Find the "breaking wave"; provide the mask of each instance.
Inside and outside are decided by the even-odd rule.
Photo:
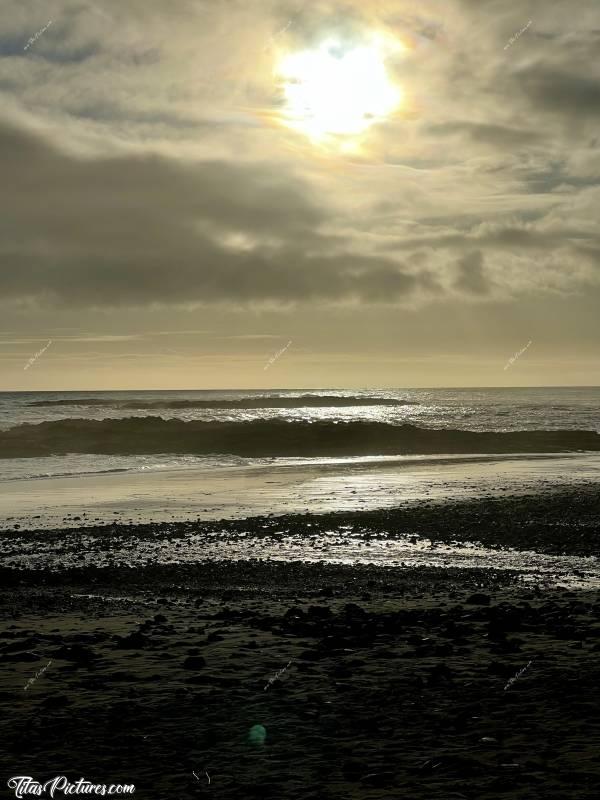
[[[0,433],[0,458],[34,457],[72,453],[118,454],[123,455],[167,453],[204,455],[209,454],[227,454],[249,457],[433,454],[486,453],[538,453],[586,451],[600,451],[600,433],[582,430],[548,430],[501,432],[476,432],[454,429],[429,429],[406,424],[394,425],[379,422],[318,420],[314,422],[271,420],[236,422],[185,421],[149,416],[118,419],[92,420],[70,418],[33,424],[21,424]]]

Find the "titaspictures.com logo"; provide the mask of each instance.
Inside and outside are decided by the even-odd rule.
[[[123,795],[133,795],[135,791],[135,784],[96,784],[82,778],[72,784],[65,775],[48,780],[43,785],[30,776],[14,776],[8,780],[8,788],[14,789],[16,798],[22,798],[30,796],[43,796],[47,793],[53,799],[59,791],[66,795],[108,795],[112,796]]]

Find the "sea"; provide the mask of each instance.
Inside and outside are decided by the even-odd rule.
[[[265,518],[284,519],[290,514],[358,512],[475,498],[483,501],[587,484],[600,485],[600,388],[552,388],[351,390],[20,392],[0,394],[0,558],[15,568],[61,569],[67,566],[164,564],[224,558],[296,559],[397,565],[474,566],[516,569],[526,575],[553,575],[600,583],[596,560],[462,545],[443,546],[426,538],[392,541],[371,536],[367,542],[342,528],[307,536],[283,533],[274,540],[255,537]],[[228,535],[222,521],[235,519],[248,526],[248,534]],[[212,532],[196,537],[195,522],[208,522]],[[187,525],[184,540],[173,524]]]
[[[396,389],[374,390],[166,391],[0,392],[0,482],[29,479],[122,472],[132,473],[263,464],[309,464],[329,459],[349,461],[387,459],[405,455],[417,458],[454,455],[464,460],[473,450],[473,455],[574,452],[591,454],[600,449],[600,387],[535,388]]]

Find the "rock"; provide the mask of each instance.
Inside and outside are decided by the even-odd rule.
[[[488,624],[487,629],[488,637],[493,640],[504,640],[506,637],[507,629],[505,624],[499,620],[491,620]]]
[[[508,678],[514,675],[515,671],[514,665],[504,663],[496,661],[491,661],[487,667],[487,671],[491,674],[497,675],[504,679]]]
[[[37,637],[29,637],[23,640],[13,642],[6,645],[2,645],[2,654],[22,651],[28,648],[33,648],[40,644],[40,639]]]
[[[429,685],[436,685],[442,682],[453,682],[453,671],[444,664],[439,664],[433,667],[429,675],[428,682]]]
[[[293,621],[299,619],[303,619],[305,615],[303,610],[298,607],[290,607],[286,612],[283,617],[284,621]]]
[[[53,656],[59,659],[70,661],[82,665],[88,666],[97,660],[98,656],[91,648],[77,644],[70,646],[63,646],[54,651]]]
[[[45,709],[52,710],[63,708],[71,704],[71,700],[67,696],[63,695],[56,695],[48,697],[41,704]]]
[[[495,645],[491,648],[493,652],[505,654],[512,653],[516,653],[521,651],[521,644],[523,644],[523,640],[517,639],[506,639],[497,641]]]
[[[327,636],[319,643],[319,647],[329,652],[337,651],[347,649],[352,649],[352,642],[338,635],[330,635],[332,636]]]
[[[475,593],[469,597],[466,601],[467,604],[474,605],[489,605],[491,600],[490,596],[482,593]]]
[[[128,682],[132,683],[138,681],[138,676],[131,672],[121,670],[110,674],[106,676],[109,681],[120,682]]]
[[[358,605],[353,603],[345,604],[344,611],[347,618],[352,619],[364,619],[367,615],[365,611]]]
[[[391,659],[395,659],[399,657],[396,652],[386,648],[382,648],[384,649],[379,649],[376,653],[377,658],[386,660]]]
[[[214,616],[215,619],[224,620],[237,620],[242,619],[250,615],[252,612],[245,612],[241,610],[236,610],[232,609],[227,606],[216,613]]]
[[[433,656],[435,653],[435,646],[431,643],[426,643],[416,647],[415,650],[415,657],[420,658],[427,658]]]
[[[376,788],[384,788],[393,785],[395,781],[395,774],[389,771],[384,771],[380,772],[367,774],[360,778],[361,783]]]
[[[326,606],[310,606],[308,610],[308,615],[312,617],[323,619],[331,617],[332,613],[330,608]]]
[[[332,676],[337,679],[347,679],[352,677],[352,672],[347,665],[343,664],[337,664],[331,672]]]
[[[183,665],[183,669],[200,669],[205,667],[206,663],[205,659],[201,656],[189,656],[184,660]]]
[[[21,653],[14,653],[2,655],[0,658],[0,662],[35,662],[40,660],[40,656],[33,653],[27,652]]]
[[[306,650],[302,652],[298,655],[298,658],[305,661],[318,661],[323,658],[325,654],[317,651]]]
[[[118,637],[117,646],[120,649],[141,649],[149,645],[150,641],[149,637],[145,636],[140,632],[136,631],[124,637]]]
[[[367,763],[354,760],[346,760],[342,767],[342,773],[345,779],[354,782],[358,781],[361,775],[365,775],[369,765]]]

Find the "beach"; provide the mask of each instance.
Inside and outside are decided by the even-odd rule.
[[[600,442],[600,269],[597,55],[600,36],[600,2],[523,5],[495,2],[406,3],[401,0],[106,2],[52,0],[52,20],[43,3],[13,1],[3,4],[0,148],[3,181],[0,264],[0,799],[129,796],[149,800],[600,800]]]
[[[59,774],[106,782],[136,783],[136,795],[157,799],[177,797],[370,798],[581,798],[595,798],[600,775],[598,703],[600,632],[597,559],[598,493],[592,485],[518,497],[443,501],[399,509],[184,523],[103,526],[75,530],[70,544],[63,531],[3,532],[2,547],[10,543],[19,565],[2,569],[2,735],[13,774],[49,779]],[[427,540],[440,548],[475,542],[492,553],[521,552],[512,567],[446,566],[370,563],[369,547],[378,537],[411,543]],[[263,557],[263,547],[276,547],[289,537],[304,539],[307,550],[329,531],[354,532],[365,552],[361,562],[336,561],[326,550],[318,550],[312,560]],[[194,535],[208,543],[212,531],[222,541],[253,540],[253,558],[146,559],[143,542],[159,543],[173,555],[185,550]],[[526,553],[565,559],[563,572],[531,569]],[[31,554],[46,549],[49,560],[26,564]],[[584,559],[588,569],[569,566],[569,559]],[[264,738],[249,735],[260,724],[266,733]],[[24,692],[27,681],[48,666]]]
[[[600,283],[598,85],[599,2],[522,4],[493,2],[408,3],[401,0],[106,2],[52,0],[52,20],[43,3],[13,1],[3,4],[0,151],[3,181],[0,262],[0,799],[129,796],[150,800],[600,800],[600,440]]]
[[[600,776],[598,707],[600,466],[597,389],[562,390],[399,390],[380,392],[181,392],[27,393],[0,396],[0,728],[6,781],[22,775],[41,782],[135,785],[135,795],[152,800],[205,797],[287,800],[473,800],[595,800]]]
[[[310,510],[326,513],[337,511],[365,511],[427,501],[523,494],[566,484],[596,484],[600,479],[600,453],[513,454],[462,454],[374,457],[239,459],[210,458],[196,466],[169,465],[169,456],[158,456],[132,469],[125,459],[110,464],[106,471],[85,471],[75,456],[13,460],[13,475],[5,467],[6,480],[0,482],[0,530],[80,527],[117,521],[136,523],[230,519],[259,516],[305,513]],[[35,477],[21,475],[27,468]]]

